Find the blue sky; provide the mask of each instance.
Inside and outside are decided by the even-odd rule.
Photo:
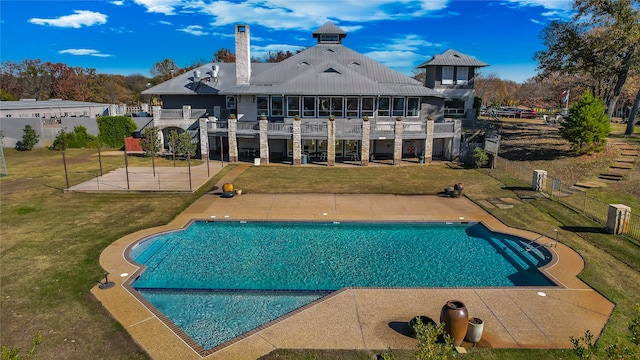
[[[407,75],[419,64],[448,49],[454,49],[492,65],[481,70],[484,75],[494,74],[503,79],[522,82],[536,74],[535,52],[543,49],[539,36],[544,27],[552,21],[569,19],[572,0],[505,0],[501,1],[417,0],[388,1],[384,0],[249,0],[227,1],[197,0],[174,0],[62,1],[0,0],[0,61],[21,61],[25,59],[36,59],[95,69],[100,73],[128,75],[138,73],[148,77],[152,65],[166,58],[173,59],[180,68],[199,60],[211,61],[213,54],[220,48],[234,49],[234,25],[239,23],[250,24],[252,57],[262,57],[269,51],[293,51],[316,44],[311,33],[327,21],[332,21],[348,33],[342,44]]]

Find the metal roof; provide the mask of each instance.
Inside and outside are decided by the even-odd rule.
[[[200,71],[200,81],[194,78],[193,71],[180,75],[142,92],[146,95],[186,95],[209,94],[232,95],[247,94],[314,95],[381,95],[424,96],[443,97],[442,94],[426,87],[420,82],[340,44],[329,44],[319,43],[278,63],[251,63],[250,85],[240,85],[236,84],[235,63],[216,63],[219,67],[217,79],[210,78],[213,62],[195,69]],[[322,33],[326,31],[343,31],[329,22],[316,31]]]
[[[329,21],[323,25],[312,33],[313,37],[315,38],[322,34],[344,35],[341,37],[346,37],[347,33],[343,30],[331,22]]]
[[[481,67],[489,66],[490,65],[472,57],[459,52],[452,49],[450,49],[439,55],[434,55],[431,59],[425,62],[417,67],[422,68],[429,66],[436,66],[440,65],[447,66],[458,66]]]
[[[52,100],[39,100],[27,99],[29,100],[13,101],[0,101],[0,109],[5,110],[39,109],[62,108],[93,107],[108,107],[109,104],[96,103],[54,99]]]

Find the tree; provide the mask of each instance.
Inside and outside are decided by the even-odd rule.
[[[197,144],[193,143],[190,134],[187,132],[183,132],[179,133],[175,130],[171,130],[169,137],[169,142],[171,147],[171,151],[174,156],[188,156],[192,157],[195,155],[197,148]]]
[[[597,151],[601,151],[611,130],[610,122],[607,116],[604,112],[604,103],[599,99],[593,97],[589,92],[585,92],[580,100],[571,107],[568,118],[560,123],[561,127],[559,132],[562,138],[568,141],[572,144],[572,148],[578,153],[587,153]]]
[[[222,48],[215,52],[213,57],[213,61],[215,62],[234,63],[235,63],[236,59],[235,54],[231,52],[232,51],[227,48]]]
[[[142,137],[140,140],[140,145],[143,150],[147,156],[160,152],[161,145],[160,136],[159,137],[160,129],[157,127],[148,127],[143,130]]]
[[[280,50],[276,52],[275,53],[270,51],[265,55],[264,60],[264,62],[269,63],[276,63],[284,60],[294,55],[291,51],[287,50],[286,53]]]
[[[180,69],[175,63],[172,59],[167,58],[162,61],[155,63],[151,69],[150,68],[150,73],[155,83],[160,83],[170,79],[173,75],[179,73]]]
[[[22,140],[16,143],[16,149],[22,151],[28,151],[32,150],[34,146],[39,142],[39,136],[36,132],[34,128],[29,125],[25,125],[23,131],[23,135]]]
[[[590,87],[594,96],[604,98],[609,117],[611,116],[631,68],[639,62],[640,53],[640,13],[638,0],[575,0],[573,6],[577,11],[570,22],[553,21],[543,32],[541,37],[547,49],[536,53],[534,57],[539,61],[539,69],[543,69],[543,76],[557,71],[572,75],[582,76],[590,81]]]

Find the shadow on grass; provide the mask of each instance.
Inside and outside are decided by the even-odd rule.
[[[604,227],[596,226],[590,227],[592,226],[561,226],[560,229],[568,231],[578,233],[583,233],[604,234],[608,234],[605,228]]]

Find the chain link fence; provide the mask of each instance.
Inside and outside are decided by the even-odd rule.
[[[546,181],[543,186],[539,191],[585,215],[604,226],[607,224],[609,208],[609,204],[587,194],[586,189],[581,189],[571,184],[567,184],[558,179],[548,175]],[[500,157],[496,157],[494,170],[505,172],[514,178],[523,182],[531,186],[534,182],[535,170],[525,166],[517,162],[511,161]],[[632,212],[628,212],[629,222],[626,233],[626,235],[640,241],[640,215]]]

